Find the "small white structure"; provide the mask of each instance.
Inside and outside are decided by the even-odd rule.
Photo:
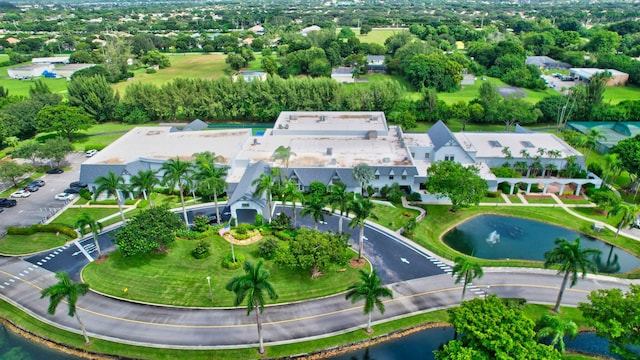
[[[8,76],[12,79],[28,79],[33,77],[42,76],[44,71],[53,72],[54,68],[54,64],[34,64],[30,65],[25,65],[7,69]]]
[[[312,25],[301,30],[300,33],[301,35],[306,36],[307,36],[308,33],[314,31],[318,31],[322,30],[322,28],[316,25]]]
[[[354,69],[349,67],[338,67],[340,68],[333,69],[330,77],[340,83],[354,83],[355,81],[353,74]]]
[[[266,72],[258,71],[240,71],[238,74],[234,74],[232,78],[234,82],[238,80],[238,78],[242,77],[245,82],[260,81],[265,81],[267,78],[267,74]]]
[[[57,68],[55,69],[56,77],[59,78],[65,78],[70,81],[72,75],[76,72],[83,69],[89,68],[95,66],[95,64],[69,64]]]
[[[32,61],[33,64],[67,64],[71,61],[69,56],[64,56],[66,57],[47,57],[33,58]]]

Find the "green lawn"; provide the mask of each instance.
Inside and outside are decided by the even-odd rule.
[[[557,204],[557,203],[552,197],[548,196],[525,196],[526,199],[528,203],[533,204]]]
[[[603,102],[607,103],[616,104],[622,101],[627,100],[640,100],[640,87],[629,85],[623,87],[617,86],[606,87],[604,93],[604,98]]]
[[[485,81],[492,83],[497,86],[510,86],[497,78],[485,77],[487,79],[482,81],[482,77],[478,77],[473,85],[462,85],[460,90],[451,93],[443,92],[438,93],[438,98],[444,101],[448,104],[451,104],[460,101],[468,102],[478,97],[481,84]],[[526,89],[522,88],[526,95],[524,99],[531,103],[536,103],[546,96],[559,94],[555,90],[548,88],[543,91]]]
[[[50,249],[64,245],[68,241],[73,240],[63,234],[56,236],[56,234],[50,233],[36,233],[32,235],[7,235],[0,239],[0,254],[13,255],[19,255],[28,254],[41,251],[46,249]]]
[[[351,28],[356,33],[357,37],[361,42],[366,43],[374,43],[383,45],[386,39],[393,35],[401,32],[408,31],[408,29],[396,28],[375,28],[370,32],[366,35],[360,35],[360,28]]]
[[[516,195],[507,195],[507,196],[511,202],[512,203],[516,204],[520,204],[523,203],[520,198]]]
[[[75,223],[82,213],[86,212],[90,214],[93,218],[98,220],[113,214],[118,213],[118,208],[106,208],[86,207],[84,208],[68,208],[61,214],[52,221],[52,223],[58,223],[67,225],[73,227]],[[120,219],[119,215],[116,219]]]
[[[118,296],[124,296],[123,288],[128,288],[127,298],[154,303],[185,306],[212,306],[209,295],[206,277],[211,275],[214,298],[213,306],[233,306],[233,294],[223,288],[233,277],[243,274],[243,270],[227,270],[222,267],[221,262],[225,255],[232,250],[229,243],[216,234],[205,239],[211,244],[211,256],[201,260],[194,259],[190,253],[195,247],[197,241],[177,240],[171,245],[167,253],[150,255],[143,258],[125,258],[118,252],[110,254],[107,261],[100,263],[93,262],[83,270],[83,279],[98,291]],[[358,270],[347,266],[345,271],[336,271],[344,266],[335,265],[326,270],[323,276],[311,280],[311,273],[304,271],[281,269],[271,261],[267,261],[264,266],[271,274],[270,279],[279,296],[278,302],[286,302],[314,298],[345,291],[347,287],[358,280]],[[258,243],[244,246],[236,245],[234,252],[243,254],[247,260],[255,263],[258,259],[257,251]]]
[[[395,207],[379,204],[375,204],[374,208],[372,212],[378,219],[368,219],[394,231],[398,230],[406,225],[410,220],[415,218],[419,215],[418,211],[401,207],[402,206]]]
[[[479,202],[484,203],[505,203],[505,201],[503,197],[499,195],[495,197],[492,197],[486,196]]]
[[[3,67],[0,67],[0,86],[1,86],[8,90],[10,95],[18,95],[28,97],[30,87],[34,86],[35,80],[27,80],[9,79],[7,69],[19,66],[31,65],[30,61],[29,63],[25,63]],[[41,76],[36,79],[41,80],[48,85],[52,93],[57,93],[66,97],[67,91],[67,80],[63,78],[61,79],[57,79],[45,78]],[[0,61],[7,60],[3,58],[0,58]]]

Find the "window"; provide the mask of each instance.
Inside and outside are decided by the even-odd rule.
[[[375,180],[379,180],[380,176],[376,174],[375,176]]]
[[[489,143],[491,147],[496,148],[501,148],[502,146],[500,142],[496,140],[490,140]]]
[[[430,158],[430,154],[429,153],[425,153],[424,157],[425,159],[429,159]]]
[[[534,148],[535,146],[529,141],[522,141],[520,142],[523,147],[528,148]]]
[[[455,159],[454,155],[445,155],[444,160],[447,161],[454,161],[454,157]]]
[[[407,180],[407,176],[406,175],[402,175],[401,178],[403,180]]]
[[[393,180],[394,179],[394,175],[389,175],[389,180]]]

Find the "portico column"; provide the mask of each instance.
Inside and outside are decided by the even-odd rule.
[[[565,184],[561,184],[559,192],[559,195],[562,195],[564,190]]]
[[[515,183],[511,183],[510,186],[510,190],[509,195],[512,195],[514,191]]]
[[[532,183],[528,183],[527,186],[526,194],[529,194],[531,189]]]
[[[581,194],[580,193],[580,192],[582,184],[577,184],[575,194],[576,196]]]
[[[546,194],[548,186],[549,185],[545,183],[543,189],[542,193],[545,194]]]

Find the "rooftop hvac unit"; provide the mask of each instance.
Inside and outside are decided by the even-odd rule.
[[[327,147],[326,151],[326,155],[331,156],[333,153],[333,148],[331,147]]]
[[[258,145],[258,140],[259,139],[255,138],[253,140],[253,145]]]
[[[297,120],[297,115],[292,115],[294,114],[290,115],[289,116],[289,120]]]
[[[326,115],[320,115],[319,120],[321,122],[325,122],[326,120]]]
[[[383,160],[384,163],[390,163],[391,161],[392,160],[388,157],[384,157]]]
[[[279,124],[278,127],[278,129],[283,129],[283,125],[281,124]]]
[[[367,132],[366,139],[377,139],[377,131],[373,130],[371,130]]]

